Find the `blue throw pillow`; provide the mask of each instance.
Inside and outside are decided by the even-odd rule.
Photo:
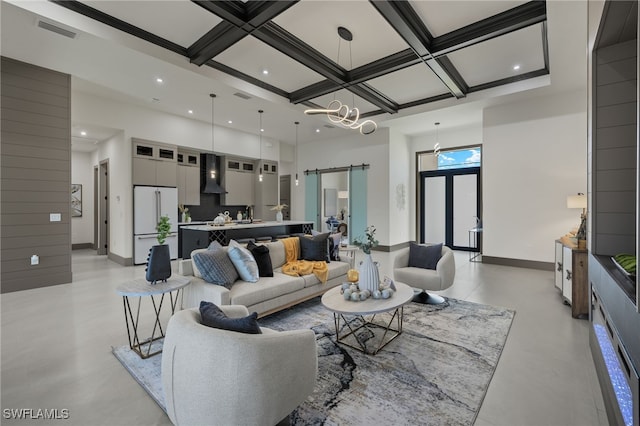
[[[443,243],[438,244],[425,246],[426,245],[420,245],[412,242],[410,245],[409,256],[409,267],[415,267],[435,270],[437,264],[441,257]]]
[[[236,318],[230,318],[217,306],[211,302],[201,301],[199,308],[201,316],[201,324],[214,328],[251,334],[262,334],[262,333],[257,321],[257,313],[255,312],[246,317]]]
[[[259,271],[258,266],[251,252],[247,249],[241,246],[239,243],[234,240],[230,240],[227,253],[242,280],[248,282],[254,283],[258,281],[259,277]]]
[[[193,254],[192,259],[198,269],[202,275],[203,279],[207,282],[223,286],[230,289],[239,276],[237,271],[234,265],[224,249],[220,248],[221,249],[207,250]]]

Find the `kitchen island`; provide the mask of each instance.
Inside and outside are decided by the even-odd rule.
[[[243,223],[231,222],[233,223],[218,226],[205,224],[201,225],[181,226],[182,257],[186,259],[190,258],[190,254],[193,250],[201,248],[206,248],[211,242],[216,241],[223,245],[227,245],[231,239],[237,240],[247,238],[269,237],[273,238],[282,235],[291,235],[301,233],[310,234],[313,227],[313,222],[309,221],[285,221],[281,222],[273,221],[264,221],[266,222]]]

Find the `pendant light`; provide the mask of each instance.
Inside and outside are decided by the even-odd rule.
[[[294,151],[294,155],[295,173],[295,185],[297,186],[299,185],[298,172],[298,130],[299,122],[297,121],[295,122],[296,128],[296,135]]]
[[[434,146],[434,155],[436,158],[439,157],[440,153],[440,148],[438,131],[438,127],[440,124],[440,122],[435,122],[436,130],[436,142]]]
[[[214,130],[214,101],[216,97],[214,93],[210,94],[212,105],[212,110],[211,108],[212,114],[211,124],[212,132],[212,151],[213,155],[215,156],[215,148],[214,141],[215,143]],[[215,157],[214,157],[214,161],[211,162],[210,176],[212,180],[216,178],[216,168],[215,170],[216,164]]]
[[[262,115],[264,111],[263,110],[259,110],[259,120],[260,124],[259,128],[259,132],[260,154],[260,158],[259,165],[260,169],[259,176],[259,182],[263,182],[263,173],[262,152],[262,134],[263,130],[262,125]]]

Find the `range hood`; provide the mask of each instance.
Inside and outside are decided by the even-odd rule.
[[[202,193],[213,194],[225,194],[226,192],[224,188],[217,183],[217,179],[221,177],[220,175],[221,170],[216,164],[216,156],[213,154],[205,154],[205,160],[203,163],[204,170],[203,171],[205,184]],[[211,178],[210,171],[214,166],[216,170],[216,179]]]

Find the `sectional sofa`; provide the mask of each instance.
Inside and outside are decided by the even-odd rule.
[[[204,280],[193,263],[193,254],[207,249],[194,250],[190,259],[180,260],[178,264],[178,274],[191,277],[191,284],[183,289],[182,304],[183,309],[198,307],[202,300],[212,302],[218,305],[245,305],[250,312],[257,312],[259,316],[264,316],[289,307],[322,294],[345,281],[347,272],[350,268],[350,263],[341,261],[331,261],[328,265],[328,279],[324,284],[313,274],[296,277],[282,273],[282,267],[285,262],[285,251],[284,244],[280,241],[265,243],[269,250],[273,271],[273,277],[260,277],[258,281],[254,283],[238,280],[229,289],[221,285],[212,284]]]

